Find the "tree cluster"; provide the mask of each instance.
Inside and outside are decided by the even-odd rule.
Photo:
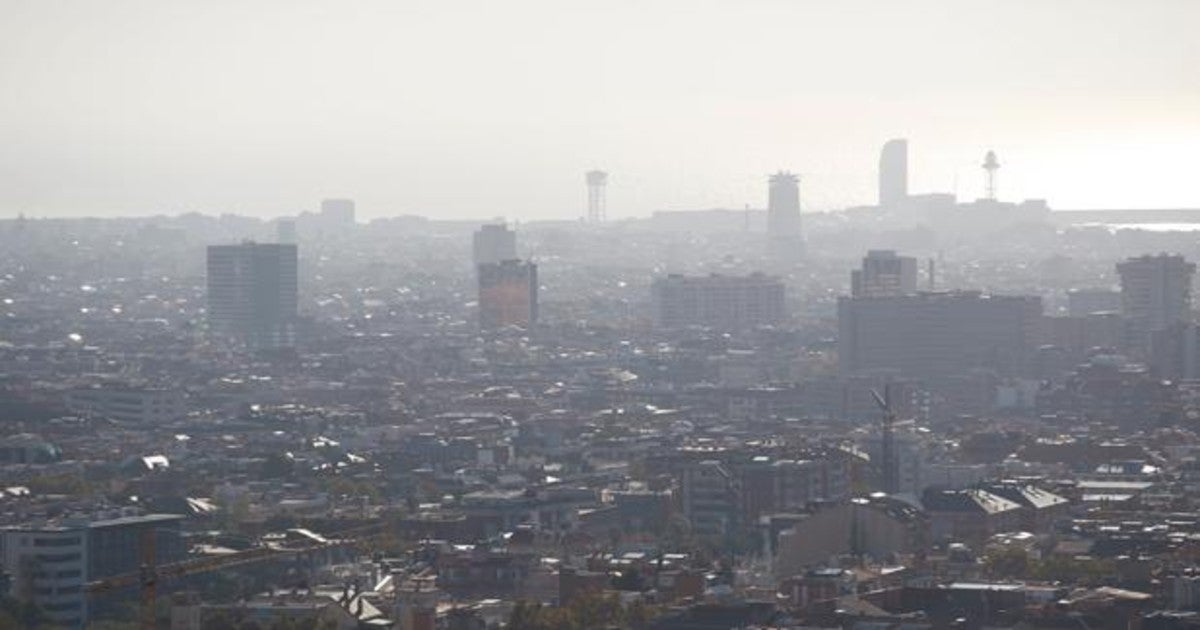
[[[640,601],[635,602],[628,607],[623,606],[616,595],[593,594],[582,597],[563,607],[554,607],[522,600],[516,604],[508,620],[507,627],[511,630],[595,630],[608,628],[637,630],[646,628],[657,615],[656,610]]]

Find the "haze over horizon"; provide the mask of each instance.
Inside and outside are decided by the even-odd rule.
[[[767,174],[783,168],[802,174],[801,195],[806,212],[874,203],[878,149],[889,137],[909,138],[912,192],[956,191],[967,200],[981,195],[980,161],[989,148],[1001,158],[1000,195],[1003,199],[1044,198],[1055,208],[1200,207],[1192,166],[1200,143],[1200,47],[1195,36],[1200,4],[1186,0],[1057,2],[713,2],[366,2],[284,1],[203,3],[131,1],[88,3],[0,0],[0,83],[8,94],[0,102],[0,216],[99,216],[234,212],[266,217],[314,209],[322,197],[353,196],[364,218],[411,213],[443,218],[577,219],[584,211],[583,171],[600,167],[610,172],[608,215],[615,219],[663,209],[763,206]]]

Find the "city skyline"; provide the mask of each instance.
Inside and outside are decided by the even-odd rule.
[[[0,391],[0,629],[657,630],[895,628],[910,630],[1200,630],[1200,197],[1191,170],[1200,139],[1199,1],[755,0],[732,2],[333,0],[110,0],[100,3],[0,0]]]
[[[609,217],[644,216],[656,210],[764,205],[763,175],[785,168],[804,176],[806,213],[874,203],[878,147],[890,137],[911,140],[911,192],[956,192],[967,201],[984,195],[978,157],[992,148],[1005,160],[1002,199],[1047,198],[1054,208],[1199,207],[1200,197],[1187,183],[1189,158],[1200,139],[1193,68],[1200,57],[1187,31],[1200,15],[1194,3],[1017,3],[1003,7],[929,1],[903,9],[880,5],[754,2],[743,7],[613,4],[598,8],[522,1],[507,7],[363,4],[350,11],[322,2],[191,8],[181,3],[113,3],[69,8],[18,2],[0,30],[0,78],[17,96],[0,105],[8,133],[0,152],[0,216],[102,216],[232,212],[267,217],[307,210],[310,199],[344,195],[360,201],[363,218],[412,214],[443,218],[577,219],[586,209],[579,173],[598,167],[610,171]]]

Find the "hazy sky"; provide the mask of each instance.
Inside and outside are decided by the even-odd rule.
[[[821,210],[874,202],[878,148],[890,136],[910,138],[911,190],[980,195],[982,155],[993,147],[1001,159],[1001,197],[1046,197],[1055,208],[1200,206],[1200,0],[811,1],[793,0],[485,1],[336,1],[0,0],[0,216],[104,215],[232,211],[269,217],[314,208],[322,196],[357,198],[361,217],[414,213],[443,217],[577,218],[584,210],[583,170],[610,170],[609,216],[645,215],[654,210],[765,204],[767,173],[784,167],[801,173],[804,209]]]

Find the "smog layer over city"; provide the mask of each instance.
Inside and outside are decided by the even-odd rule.
[[[1200,301],[1194,301],[1200,246],[1200,2],[1193,0],[725,0],[360,0],[0,0],[0,630],[399,630],[1200,629]]]

